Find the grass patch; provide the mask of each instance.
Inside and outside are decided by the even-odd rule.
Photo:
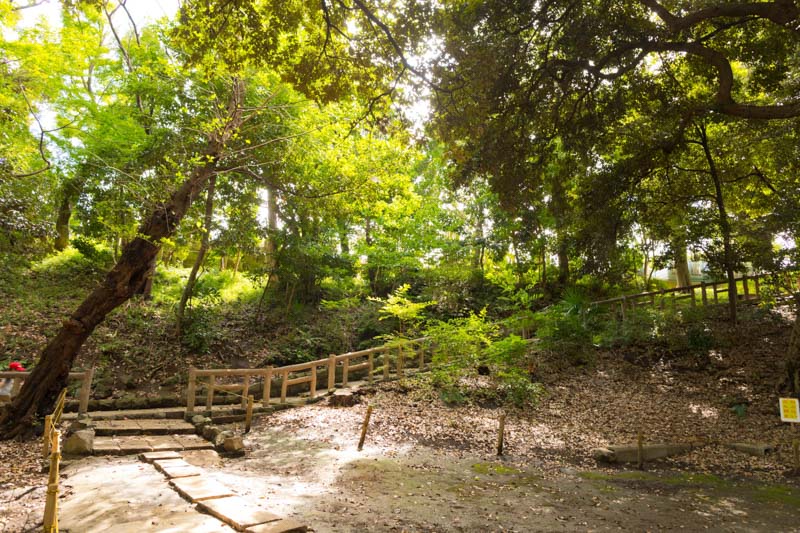
[[[765,503],[779,503],[800,508],[800,492],[790,487],[778,485],[759,487],[756,492],[755,500]]]
[[[496,463],[476,463],[471,466],[471,468],[475,473],[485,475],[501,475],[522,474],[520,470],[504,465]]]

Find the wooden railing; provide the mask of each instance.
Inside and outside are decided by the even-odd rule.
[[[607,306],[614,310],[618,309],[621,317],[624,321],[626,315],[626,311],[649,305],[655,307],[657,303],[661,310],[665,308],[668,300],[673,307],[681,300],[690,300],[692,306],[696,306],[699,300],[703,306],[719,303],[719,295],[728,292],[728,280],[714,282],[704,282],[687,286],[640,293],[592,302],[590,305],[594,307]],[[773,278],[777,276],[787,276],[786,284],[791,285],[792,278],[787,277],[797,275],[792,273],[783,273],[779,274],[761,274],[753,276],[745,275],[736,279],[736,283],[742,285],[742,293],[737,295],[737,299],[743,301],[760,299],[761,287],[763,280]]]
[[[58,427],[64,409],[67,389],[63,389],[57,400],[52,414],[45,416],[43,457],[46,461],[49,454],[49,466],[48,481],[43,522],[43,532],[48,533],[58,533],[58,504],[59,482],[59,469],[61,457],[61,445],[60,441],[61,433]]]
[[[70,372],[68,379],[81,381],[81,387],[79,395],[79,413],[83,414],[87,412],[89,399],[91,392],[91,385],[94,373],[94,367],[82,372]],[[31,374],[31,372],[4,371],[0,373],[0,378],[11,379],[12,383],[11,394],[7,397],[4,396],[0,397],[0,404],[9,401],[18,394],[22,384]]]
[[[335,389],[337,381],[337,371],[341,368],[341,377],[338,381],[343,386],[347,386],[352,373],[366,370],[368,382],[372,383],[375,378],[376,358],[382,365],[382,379],[388,379],[393,365],[397,376],[402,377],[409,361],[413,360],[412,368],[424,369],[428,338],[420,338],[401,343],[385,345],[373,348],[336,355],[331,355],[327,358],[308,362],[279,367],[270,366],[259,369],[201,369],[191,368],[189,372],[187,395],[187,414],[195,411],[198,388],[206,388],[205,408],[210,411],[213,405],[216,392],[226,392],[242,398],[242,407],[246,408],[251,386],[251,379],[263,379],[261,405],[269,405],[272,397],[272,378],[280,379],[280,403],[286,403],[289,387],[308,383],[308,397],[313,398],[317,395],[319,388],[318,378],[320,367],[327,371],[326,388],[329,393]],[[241,382],[231,384],[218,381],[227,378],[241,378]]]

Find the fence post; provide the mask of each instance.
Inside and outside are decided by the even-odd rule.
[[[190,367],[188,380],[187,397],[187,407],[186,409],[187,413],[192,413],[194,410],[196,398],[195,399],[196,389],[196,370],[194,367]]]
[[[335,390],[336,368],[336,359],[335,355],[331,354],[328,361],[328,392],[330,393]]]
[[[498,430],[497,441],[497,447],[496,451],[498,456],[503,456],[504,440],[504,431],[506,414],[502,413],[499,418]]]
[[[288,384],[288,379],[289,371],[281,371],[281,394],[280,403],[285,405],[287,396]]]
[[[718,305],[718,299],[717,282],[714,282],[713,285],[713,290],[714,304],[717,305]]]
[[[401,344],[398,348],[397,362],[396,362],[398,378],[402,379],[404,376],[404,348]]]
[[[342,383],[343,387],[347,387],[349,378],[349,367],[350,359],[349,357],[345,357],[343,361],[343,374]]]
[[[389,367],[390,364],[389,359],[390,350],[387,347],[382,350],[383,355],[382,360],[383,358],[383,376],[384,380],[388,380],[390,368]]]
[[[249,396],[250,378],[250,374],[246,374],[244,377],[244,381],[242,393],[242,408],[246,408],[247,404],[247,397]]]
[[[747,275],[743,275],[742,279],[743,287],[743,300],[748,300],[749,298],[748,276]]]
[[[754,279],[755,291],[755,293],[756,297],[760,297],[760,279],[757,275]]]
[[[216,380],[216,375],[213,374],[209,376],[209,385],[207,390],[206,407],[206,411],[211,411],[213,407],[213,403]]]
[[[94,367],[91,367],[85,371],[82,380],[79,401],[79,414],[85,414],[88,410],[88,406],[94,372]]]
[[[419,343],[417,347],[418,351],[419,359],[419,369],[423,371],[425,364],[425,359],[424,361],[425,356],[424,347],[422,343]]]
[[[316,395],[317,381],[317,368],[315,363],[311,368],[311,377],[309,397],[313,399]]]
[[[374,368],[374,355],[371,351],[368,355],[368,380],[370,384],[372,384],[374,380],[373,374]]]
[[[266,367],[264,375],[264,380],[262,390],[262,405],[270,405],[271,390],[271,386],[273,371],[272,364]]]
[[[703,306],[707,306],[706,281],[702,281],[701,283],[702,303]]]

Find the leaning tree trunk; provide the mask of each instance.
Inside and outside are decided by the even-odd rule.
[[[185,309],[192,295],[197,278],[197,274],[204,261],[209,248],[209,238],[213,216],[213,208],[216,178],[212,177],[209,181],[205,206],[204,225],[204,232],[201,239],[201,245],[191,271],[179,303],[176,314],[176,322],[177,336],[180,340],[182,333]]]
[[[216,165],[223,152],[226,143],[241,124],[241,104],[244,87],[241,81],[234,79],[233,90],[229,104],[226,124],[223,129],[210,135],[209,140],[200,160],[206,162],[195,168],[167,203],[157,208],[141,225],[136,238],[126,245],[119,260],[103,281],[64,322],[56,335],[45,347],[34,370],[24,384],[19,394],[0,416],[0,438],[7,439],[22,435],[31,429],[35,417],[51,410],[57,395],[66,385],[69,372],[84,342],[109,313],[129,299],[145,283],[148,270],[159,249],[160,240],[173,236],[195,197],[217,170]]]

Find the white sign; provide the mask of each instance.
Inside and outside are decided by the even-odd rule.
[[[781,420],[787,422],[800,423],[800,400],[793,398],[780,398],[779,400]]]

